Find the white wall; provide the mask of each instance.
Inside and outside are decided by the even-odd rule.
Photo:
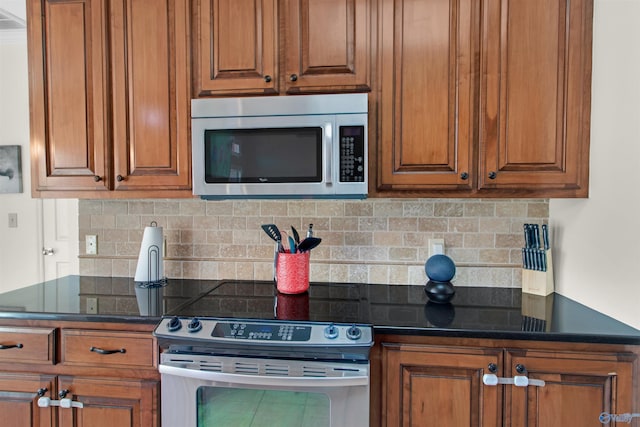
[[[32,199],[30,192],[28,82],[26,37],[13,37],[9,40],[0,40],[0,145],[21,145],[23,189],[22,193],[8,194],[0,194],[0,292],[39,282],[41,278],[39,264],[43,257],[37,252],[40,245],[40,222],[38,217],[39,201]],[[8,213],[16,213],[18,217],[18,228],[8,228]]]
[[[553,233],[554,264],[557,289],[560,293],[637,328],[640,328],[640,28],[640,0],[596,0],[594,7],[594,26],[590,177],[590,198],[583,200],[550,200],[550,222]]]

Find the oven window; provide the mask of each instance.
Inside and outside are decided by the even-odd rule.
[[[322,182],[322,127],[296,127],[294,128],[205,130],[205,182],[210,183],[278,183],[301,182]]]
[[[198,427],[271,427],[275,426],[284,427],[295,426],[330,427],[330,404],[329,397],[325,394],[320,393],[236,388],[206,387],[198,387],[197,394]]]

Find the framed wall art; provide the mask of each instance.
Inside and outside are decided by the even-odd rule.
[[[0,146],[0,193],[22,193],[22,174],[21,151],[21,146],[17,145],[12,145],[10,146]]]

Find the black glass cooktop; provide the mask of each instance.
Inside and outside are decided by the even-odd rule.
[[[311,282],[308,293],[297,295],[279,295],[272,281],[170,279],[167,285],[159,288],[142,288],[130,278],[70,276],[0,294],[0,318],[135,322],[157,324],[162,316],[207,317],[272,320],[296,320],[326,322],[372,324],[376,334],[427,334],[431,335],[621,343],[640,344],[640,331],[554,292],[546,297],[524,294],[518,288],[458,287],[450,303],[440,304],[430,301],[421,285],[403,285],[328,283]]]
[[[297,320],[344,323],[370,323],[367,286],[362,284],[324,283],[312,283],[308,292],[300,294],[284,294],[277,291],[273,281],[221,281],[205,294],[174,309],[167,311],[168,315],[195,317],[219,317],[223,318]]]

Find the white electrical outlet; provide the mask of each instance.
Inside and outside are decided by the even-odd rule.
[[[445,250],[445,248],[444,239],[429,239],[428,243],[429,245],[429,257],[430,257],[437,254],[444,254]]]
[[[92,297],[88,297],[86,300],[87,305],[86,309],[86,313],[89,314],[96,314],[98,313],[98,309],[97,298]]]
[[[8,213],[8,227],[11,228],[17,228],[18,226],[17,221],[18,223],[18,220],[17,213]]]
[[[85,238],[86,248],[85,250],[86,254],[91,255],[96,255],[97,253],[97,235],[86,235]]]

